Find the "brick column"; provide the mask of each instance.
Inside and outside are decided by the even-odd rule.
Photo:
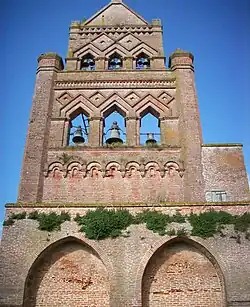
[[[49,137],[49,131],[52,113],[53,93],[54,80],[55,80],[59,71],[63,69],[62,58],[55,54],[43,54],[38,59],[38,65],[34,96],[32,104],[32,107],[27,136],[20,182],[18,198],[18,202],[39,202],[42,200],[43,190],[43,171],[47,156]]]
[[[73,58],[73,57],[71,58],[66,58],[66,69],[69,71],[80,69],[78,67],[78,58]]]
[[[165,67],[165,57],[159,56],[157,57],[152,57],[151,62],[151,68],[154,69],[164,69]]]
[[[134,146],[139,145],[138,142],[138,120],[140,120],[136,117],[126,117],[126,141],[129,146]]]
[[[179,127],[179,123],[178,118],[165,117],[161,117],[163,118],[160,118],[161,139],[161,144],[164,145],[176,146],[180,146]]]
[[[181,151],[181,158],[184,162],[185,171],[184,176],[184,201],[201,201],[205,200],[204,189],[204,181],[202,173],[201,154],[202,135],[201,130],[200,117],[194,78],[193,55],[190,53],[177,49],[170,57],[170,68],[175,72],[177,85],[177,103],[179,104],[180,112],[179,128],[180,134],[180,140],[182,148]]]
[[[127,69],[134,69],[133,64],[133,57],[125,57],[124,60],[124,68]]]
[[[105,57],[97,57],[96,59],[95,57],[95,62],[96,70],[104,70],[105,68]]]
[[[88,145],[90,146],[97,147],[102,145],[103,124],[103,118],[101,117],[91,117],[89,121],[89,128]]]
[[[49,147],[58,147],[67,146],[67,141],[65,145],[64,146],[64,141],[65,125],[66,119],[62,118],[53,118],[51,119],[50,130]],[[68,130],[66,126],[67,133],[68,135]]]

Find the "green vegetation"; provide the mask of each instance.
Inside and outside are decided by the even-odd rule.
[[[107,209],[100,207],[94,210],[90,210],[83,216],[77,215],[74,220],[80,227],[80,231],[83,232],[88,239],[97,240],[101,240],[107,238],[114,238],[121,235],[125,237],[128,236],[128,230],[125,235],[124,232],[130,225],[143,224],[150,230],[162,236],[167,235],[171,236],[175,235],[180,236],[185,236],[189,235],[184,225],[176,231],[171,223],[183,224],[188,222],[192,227],[190,235],[205,238],[212,237],[218,233],[222,238],[226,235],[222,232],[226,225],[233,225],[236,236],[230,236],[236,238],[238,243],[240,243],[240,237],[239,232],[244,233],[247,240],[250,240],[250,213],[245,213],[242,215],[233,215],[227,212],[221,211],[217,212],[212,210],[198,214],[182,215],[179,212],[174,215],[165,214],[159,211],[152,210],[148,210],[132,215],[128,210],[122,209]],[[40,213],[33,211],[27,216],[26,212],[15,214],[11,214],[8,219],[4,221],[4,226],[10,226],[14,224],[15,220],[26,219],[26,218],[36,220],[40,223],[38,227],[41,230],[50,232],[60,230],[62,222],[71,220],[69,213],[65,212],[61,212],[61,214],[51,213]],[[167,230],[168,226],[172,227]]]
[[[61,224],[66,221],[70,221],[71,220],[70,215],[66,212],[61,212],[61,214],[60,215],[53,212],[48,214],[44,213],[38,213],[37,211],[33,211],[35,212],[30,213],[28,217],[30,219],[37,220],[39,223],[39,227],[37,227],[41,230],[50,232],[55,231],[57,231],[61,229]]]
[[[245,213],[242,215],[232,215],[229,213],[221,211],[218,212],[214,211],[210,211],[208,212],[202,213],[198,215],[196,214],[191,214],[188,218],[190,223],[192,227],[192,235],[201,237],[206,238],[211,237],[222,230],[222,225],[234,225],[234,231],[246,232],[250,225],[250,213]]]
[[[81,216],[77,215],[75,220],[81,227],[80,231],[84,232],[87,238],[97,240],[106,239],[104,238],[110,237],[114,238],[122,234],[122,230],[124,230],[133,223],[133,217],[128,210],[108,210],[101,208],[99,208],[93,211],[88,211],[85,216]]]
[[[22,212],[20,213],[15,213],[17,214],[12,213],[8,218],[8,219],[3,222],[3,226],[9,226],[14,224],[15,220],[19,220],[27,218],[26,217],[26,212]]]
[[[15,220],[26,219],[26,218],[34,220],[36,220],[40,223],[38,229],[51,232],[53,231],[57,231],[61,229],[61,224],[66,221],[70,221],[70,219],[71,219],[69,214],[65,212],[61,212],[61,214],[59,215],[53,212],[48,214],[44,213],[38,213],[37,211],[33,211],[35,212],[32,212],[27,216],[26,212],[15,214],[11,214],[8,219],[4,221],[3,226],[9,226],[14,224]]]

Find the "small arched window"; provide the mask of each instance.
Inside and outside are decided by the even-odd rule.
[[[144,53],[140,53],[137,57],[136,62],[136,69],[149,69],[150,67],[150,60],[148,56]]]
[[[104,121],[104,126],[103,124],[104,130],[104,135],[103,144],[114,145],[118,145],[123,143],[126,142],[126,113],[116,104],[114,104],[107,110],[103,113]]]
[[[95,61],[93,55],[92,55],[89,53],[85,55],[81,60],[81,70],[95,70]]]
[[[122,57],[117,53],[115,52],[114,54],[110,56],[108,64],[108,69],[110,70],[114,70],[121,69],[123,65]]]
[[[86,145],[88,142],[88,137],[89,131],[88,133],[89,127],[89,114],[88,114],[81,108],[79,108],[73,112],[70,116],[70,122],[68,134],[68,146],[79,146]]]
[[[157,145],[156,146],[160,144],[160,124],[159,120],[160,114],[150,106],[144,110],[140,115],[141,119],[140,124],[140,144],[142,145],[153,146]]]

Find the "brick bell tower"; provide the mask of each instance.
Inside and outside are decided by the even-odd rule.
[[[204,166],[216,151],[202,146],[202,134],[194,78],[193,54],[177,49],[169,58],[169,68],[166,68],[163,48],[161,20],[154,19],[151,25],[125,5],[122,1],[114,0],[92,17],[83,23],[76,21],[71,24],[68,51],[65,70],[61,58],[55,54],[43,54],[38,59],[37,79],[24,157],[18,201],[27,203],[56,202],[98,203],[103,202],[183,202],[204,201],[207,190],[217,188],[226,192],[228,200],[245,199],[246,193],[238,193],[227,182],[238,180],[242,189],[246,191],[248,185],[245,171],[241,172],[244,162],[238,159],[239,170],[232,174],[228,165],[226,186],[218,177],[219,184],[213,182],[217,164]],[[105,119],[114,112],[118,112],[123,118],[125,123],[126,142],[121,147],[107,146],[104,136],[109,127],[105,127]],[[156,146],[146,146],[140,142],[142,120],[148,113],[157,118],[160,129],[160,139]],[[86,143],[73,144],[70,136],[76,132],[72,123],[77,116],[82,116],[82,131]],[[242,156],[240,145],[225,149],[217,149],[225,154]]]
[[[203,144],[194,75],[193,54],[177,48],[170,56],[167,68],[163,47],[161,20],[154,19],[149,23],[119,0],[113,0],[88,20],[71,22],[68,51],[64,66],[62,58],[56,54],[48,53],[39,56],[34,97],[29,124],[17,204],[7,204],[6,217],[23,211],[56,212],[62,207],[73,216],[99,206],[115,207],[122,206],[136,212],[143,207],[153,206],[165,212],[190,212],[202,210],[200,204],[230,201],[229,212],[246,212],[245,205],[232,207],[232,203],[249,199],[248,181],[240,144]],[[167,296],[157,298],[163,280],[172,280],[169,276],[165,279],[164,274],[154,279],[155,289],[150,278],[155,274],[154,263],[163,263],[164,256],[158,256],[158,249],[168,241],[155,234],[151,235],[142,228],[128,238],[93,242],[77,231],[74,221],[66,222],[60,231],[50,234],[37,229],[35,221],[27,219],[23,221],[16,221],[13,226],[4,227],[0,259],[0,289],[3,294],[0,300],[0,306],[45,306],[155,307],[167,304],[178,307],[182,297],[167,302]],[[200,280],[215,278],[207,287],[209,295],[202,302],[193,298],[194,306],[226,306],[226,301],[240,301],[246,292],[247,283],[241,278],[245,273],[240,268],[230,271],[220,259],[226,258],[228,250],[239,248],[233,244],[229,249],[229,243],[205,243],[200,239],[191,248],[186,241],[172,251],[184,251],[182,260],[194,258],[194,267],[201,262],[207,275]],[[158,140],[150,126],[146,128],[146,139],[142,138],[143,119],[149,114],[157,120],[159,132]],[[106,119],[114,113],[120,116],[124,125],[122,132],[120,122],[108,126]],[[241,281],[237,286],[226,282],[223,276],[225,270],[230,278],[229,271]],[[181,283],[182,276],[178,276],[177,283]],[[91,275],[85,278],[79,273]],[[230,295],[226,297],[226,285]],[[211,295],[215,286],[217,293]],[[85,279],[90,282],[85,288]],[[191,306],[188,301],[182,305]],[[198,252],[199,243],[203,245]],[[190,274],[187,280],[193,280]],[[79,279],[82,287],[79,291]],[[193,293],[200,293],[197,289]]]
[[[194,79],[193,54],[177,49],[170,57],[168,70],[165,65],[165,58],[163,49],[161,20],[154,19],[151,25],[130,9],[121,1],[112,1],[106,7],[84,23],[75,21],[71,24],[68,51],[65,70],[61,58],[55,54],[44,54],[39,57],[35,92],[28,132],[18,199],[19,202],[74,202],[85,203],[118,202],[201,201],[205,199],[201,149],[202,140],[199,114]],[[105,119],[114,112],[118,112],[124,119],[126,140],[121,146],[108,146],[104,139],[104,134],[109,127],[105,127]],[[156,146],[150,146],[140,143],[140,133],[142,119],[149,113],[157,118],[160,129],[160,139]],[[74,119],[79,115],[83,115],[82,132],[86,142],[73,144],[69,135],[77,133],[72,124]]]

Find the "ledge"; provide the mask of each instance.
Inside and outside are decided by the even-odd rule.
[[[174,146],[168,146],[160,145],[156,147],[138,146],[130,146],[126,145],[118,147],[114,147],[100,146],[94,147],[88,146],[82,145],[84,146],[78,146],[58,147],[53,147],[49,148],[49,151],[63,151],[61,152],[68,151],[74,152],[77,151],[96,151],[100,152],[105,151],[103,152],[116,151],[130,152],[133,151],[161,151],[176,150],[180,150],[181,148],[182,147]]]
[[[136,208],[141,207],[145,208],[166,207],[208,207],[225,206],[223,207],[232,206],[250,206],[250,199],[249,201],[229,202],[214,202],[216,203],[208,202],[170,202],[154,204],[150,203],[102,203],[98,204],[98,203],[94,204],[88,203],[84,204],[80,203],[67,203],[63,204],[55,203],[20,203],[22,202],[16,203],[8,203],[4,206],[7,208],[85,208],[108,207],[112,208],[117,207],[134,207]]]
[[[243,144],[239,143],[218,143],[216,144],[203,144],[200,146],[205,147],[243,147]]]

